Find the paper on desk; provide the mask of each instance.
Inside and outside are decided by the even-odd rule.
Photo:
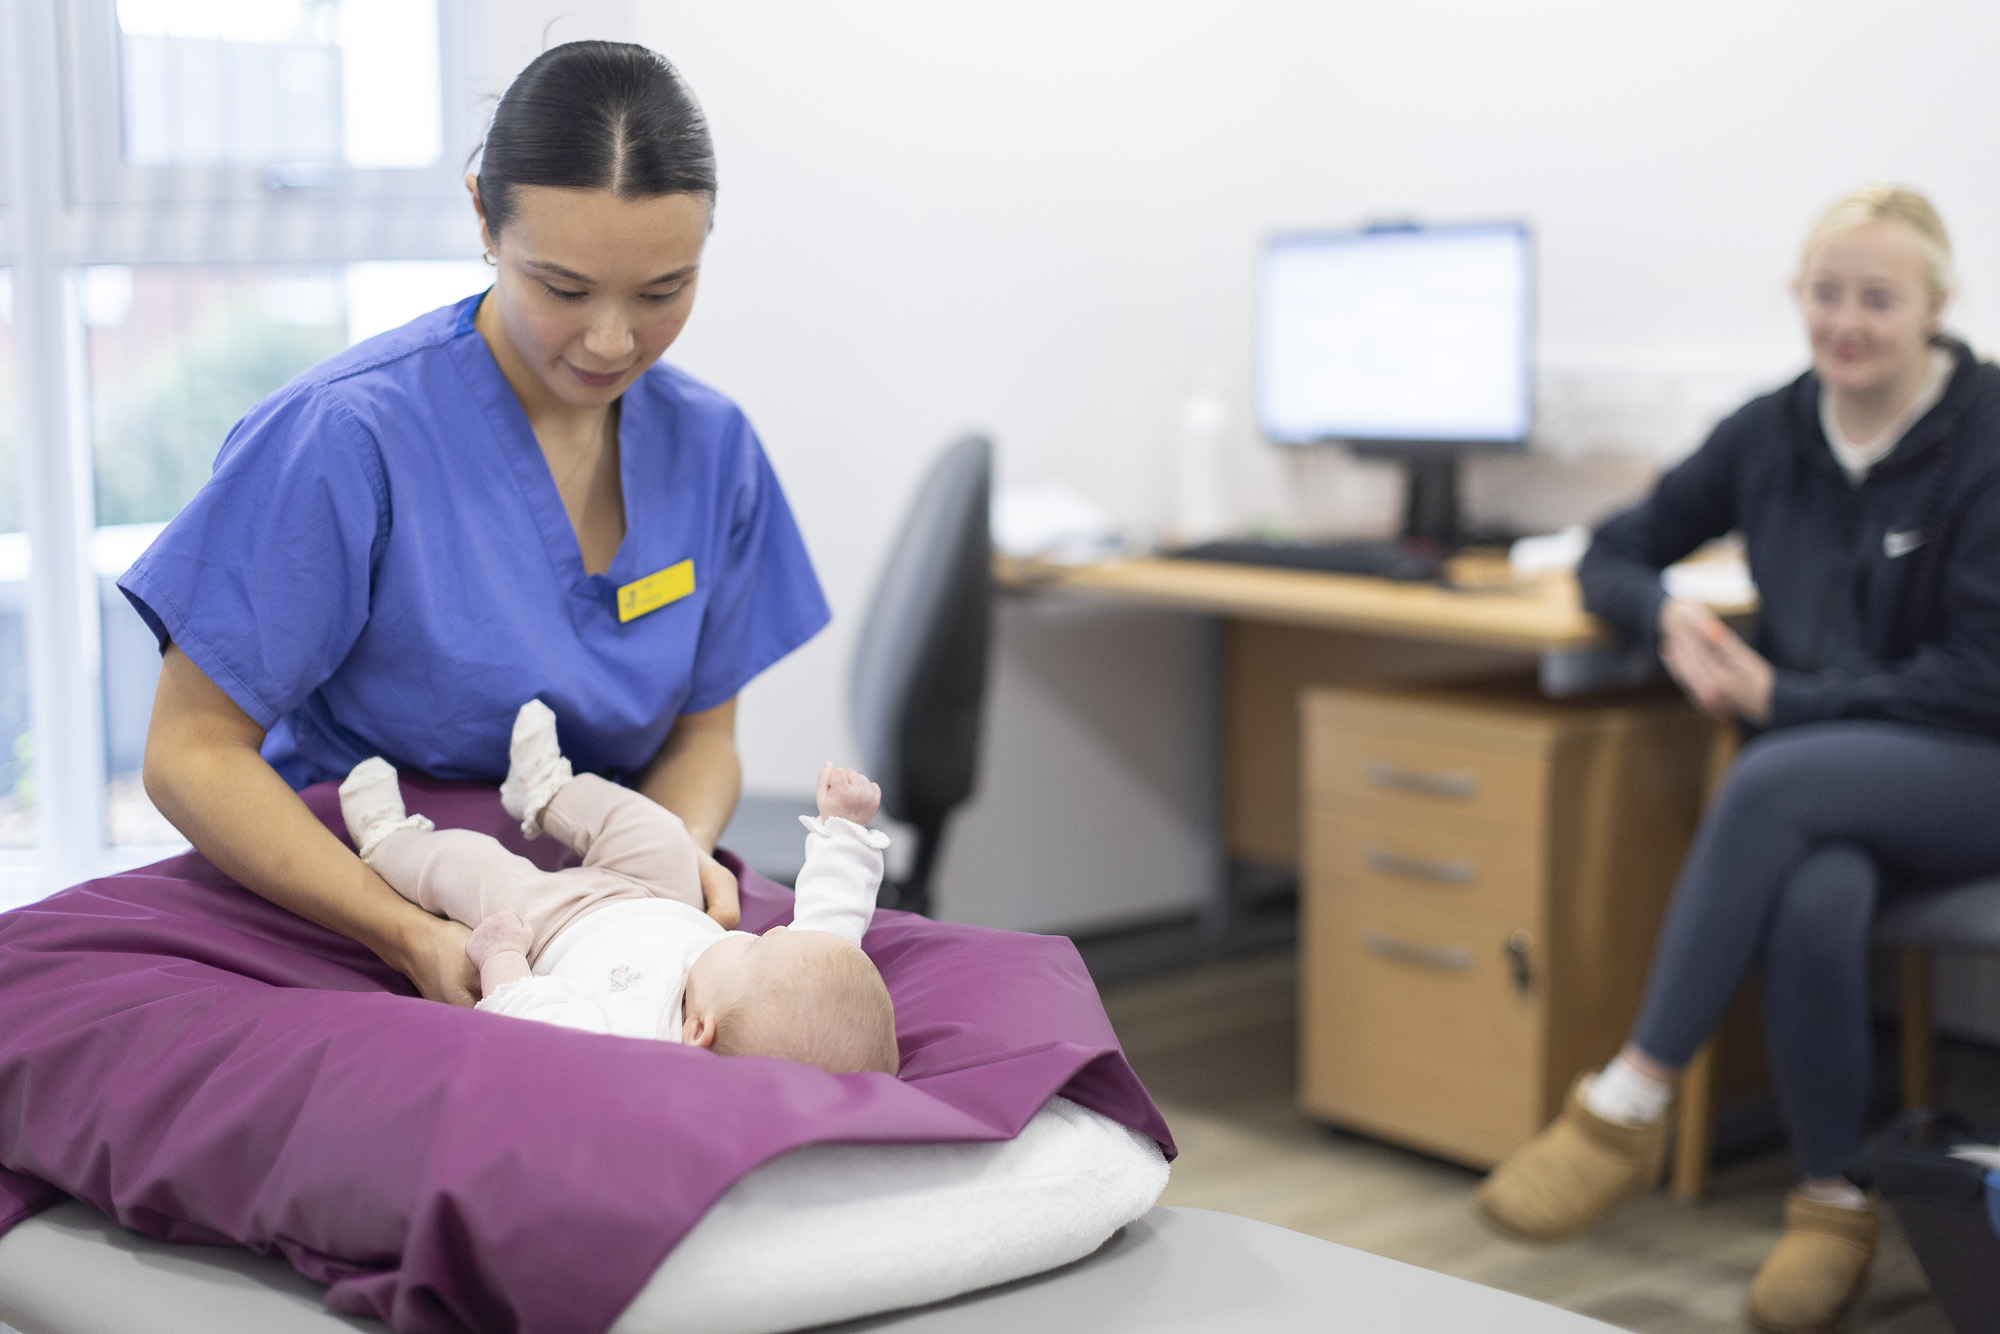
[[[1744,561],[1739,555],[1726,555],[1686,561],[1669,567],[1662,573],[1662,584],[1669,596],[1721,608],[1747,607],[1756,601],[1757,591]]]
[[[1516,579],[1528,579],[1542,574],[1574,569],[1589,546],[1590,536],[1586,529],[1578,525],[1568,527],[1556,533],[1521,538],[1513,543],[1509,551],[1510,571]]]
[[[991,523],[993,544],[1004,554],[1019,559],[1040,559],[1062,564],[1086,564],[1118,553],[1122,544],[1113,515],[1069,484],[1055,479],[1035,482],[1010,484],[997,490],[992,502]]]
[[[1663,570],[1662,583],[1669,596],[1723,608],[1743,608],[1754,603],[1758,594],[1741,554],[1733,551],[1708,552]],[[1582,526],[1573,526],[1556,533],[1521,538],[1510,547],[1509,562],[1513,576],[1521,581],[1543,574],[1574,569],[1590,545],[1590,534]]]

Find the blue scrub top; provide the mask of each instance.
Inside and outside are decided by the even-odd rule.
[[[496,780],[506,773],[511,722],[523,701],[539,697],[555,711],[562,747],[579,769],[626,780],[653,758],[679,715],[714,708],[825,625],[830,615],[790,510],[755,433],[733,402],[664,363],[648,369],[623,395],[618,437],[627,533],[605,575],[588,576],[562,501],[520,404],[472,322],[478,296],[366,341],[314,368],[256,406],[228,435],[211,478],[118,584],[165,647],[169,640],[268,732],[263,754],[294,788],[339,777],[371,754],[444,778]],[[621,624],[618,589],[684,561],[692,561],[693,591]]]

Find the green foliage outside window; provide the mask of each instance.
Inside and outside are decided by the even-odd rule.
[[[224,303],[166,354],[125,383],[93,383],[97,522],[104,525],[162,522],[172,518],[210,475],[215,458],[232,425],[256,403],[307,368],[343,349],[346,341],[342,327],[289,325],[272,320],[254,298]]]

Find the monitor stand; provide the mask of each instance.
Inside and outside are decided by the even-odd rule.
[[[1468,545],[1511,542],[1512,535],[1496,531],[1474,530],[1462,517],[1460,475],[1462,460],[1471,452],[1489,452],[1495,447],[1423,442],[1396,443],[1362,442],[1348,446],[1356,457],[1395,463],[1404,470],[1407,480],[1403,519],[1399,540],[1423,555],[1442,558]]]
[[[1402,454],[1398,459],[1408,476],[1401,539],[1414,545],[1433,549],[1433,554],[1443,555],[1457,550],[1465,531],[1460,519],[1459,495],[1460,453],[1453,451]]]

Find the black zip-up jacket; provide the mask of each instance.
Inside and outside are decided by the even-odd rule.
[[[1665,475],[1647,500],[1601,525],[1578,571],[1586,606],[1636,643],[1657,649],[1661,570],[1710,540],[1740,528],[1761,602],[1754,645],[1775,667],[1770,727],[1837,719],[1881,719],[2000,737],[2000,367],[1977,361],[1961,342],[1939,339],[1959,360],[1944,396],[1856,486],[1833,457],[1819,420],[1820,379],[1812,372],[1747,405],[1721,423],[1698,451]]]

